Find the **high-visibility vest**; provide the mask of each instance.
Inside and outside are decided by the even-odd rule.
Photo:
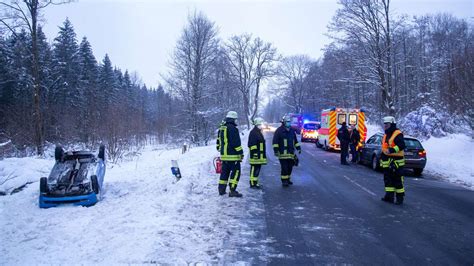
[[[386,133],[383,137],[382,142],[382,151],[386,156],[393,157],[404,157],[404,152],[403,150],[399,150],[399,147],[395,145],[395,143],[394,141],[396,137],[400,134],[401,134],[401,131],[397,129],[397,130],[394,131],[392,135],[388,141],[388,145],[387,146],[386,139]],[[394,153],[388,153],[388,149],[391,148],[395,149],[396,152]]]

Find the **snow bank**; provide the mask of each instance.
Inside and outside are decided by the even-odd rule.
[[[248,189],[248,173],[244,172],[239,189],[245,196],[240,199],[218,196],[217,188],[218,178],[211,164],[213,157],[218,154],[213,146],[193,148],[186,154],[180,154],[180,149],[170,150],[148,149],[132,160],[118,165],[108,165],[105,178],[105,191],[103,200],[91,207],[65,206],[47,209],[38,208],[39,178],[46,175],[54,163],[52,159],[13,158],[0,161],[1,176],[14,175],[16,180],[11,180],[1,188],[9,188],[26,181],[37,181],[18,193],[0,197],[0,234],[2,238],[0,248],[0,265],[75,264],[146,264],[150,263],[179,264],[186,264],[203,262],[213,264],[225,262],[235,249],[234,242],[244,245],[249,241],[254,241],[253,227],[242,221],[251,217],[264,217],[263,208],[257,206],[261,201]],[[177,182],[171,174],[170,161],[177,158],[183,178]]]
[[[472,130],[467,122],[462,117],[451,115],[444,111],[436,110],[428,106],[423,106],[418,109],[409,113],[400,121],[399,126],[406,134],[427,140],[430,136],[439,137],[444,137],[451,133],[461,133],[469,135],[472,135]]]
[[[461,134],[454,134],[439,138],[432,137],[422,143],[427,152],[427,164],[425,171],[440,175],[452,182],[460,183],[473,189],[474,181],[474,173],[473,169],[474,165],[474,144],[471,137]]]

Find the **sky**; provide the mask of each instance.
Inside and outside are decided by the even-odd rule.
[[[147,86],[156,87],[162,80],[160,74],[168,73],[168,64],[175,45],[187,20],[188,15],[196,10],[201,11],[219,27],[219,38],[225,40],[231,36],[250,33],[274,44],[280,53],[285,56],[305,53],[315,60],[322,56],[322,50],[331,40],[325,36],[327,26],[338,7],[336,0],[223,0],[178,1],[164,0],[121,0],[117,1],[105,0],[80,0],[68,4],[48,7],[44,14],[44,30],[49,40],[53,41],[67,16],[72,23],[79,43],[83,36],[87,37],[92,46],[97,60],[101,61],[107,53],[115,66],[123,70],[127,69],[131,72],[137,72]],[[474,16],[474,0],[392,0],[392,9],[396,14],[421,15],[429,13],[447,12],[456,16],[472,20]]]

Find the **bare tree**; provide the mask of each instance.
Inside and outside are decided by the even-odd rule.
[[[394,101],[395,89],[392,78],[392,31],[390,17],[390,0],[340,0],[339,2],[342,7],[337,11],[329,28],[333,33],[342,33],[342,36],[332,35],[331,37],[344,44],[359,47],[364,51],[363,57],[353,57],[356,67],[360,69],[360,78],[365,81],[377,85],[381,92],[382,100],[382,110],[392,115],[396,113]]]
[[[252,34],[243,34],[241,35],[232,36],[226,44],[227,55],[228,59],[232,66],[231,76],[234,80],[243,97],[243,107],[247,126],[250,127],[249,118],[253,119],[258,111],[258,99],[260,90],[261,82],[267,78],[273,75],[274,69],[274,63],[278,58],[276,50],[270,43],[266,43],[259,38],[252,39]]]
[[[253,98],[254,106],[251,118],[252,121],[257,114],[259,109],[259,98],[260,88],[263,81],[275,75],[275,62],[279,61],[280,57],[277,55],[277,51],[275,47],[273,47],[271,43],[264,43],[261,39],[257,37],[254,41],[253,46],[253,51],[255,55],[256,59],[255,74],[255,86],[253,94],[252,93]]]
[[[34,104],[33,115],[35,122],[35,141],[38,155],[43,155],[43,127],[41,101],[41,91],[40,68],[38,46],[38,25],[43,10],[51,4],[62,4],[68,2],[64,0],[56,2],[52,0],[12,0],[10,3],[0,2],[0,6],[2,13],[0,16],[0,24],[5,27],[15,36],[18,29],[27,29],[31,38],[31,50],[32,58],[31,66],[33,89],[34,90],[33,97]]]
[[[278,70],[278,74],[282,82],[283,86],[280,90],[281,95],[285,103],[292,108],[294,112],[298,113],[302,112],[302,110],[308,88],[307,82],[305,82],[308,75],[312,66],[312,62],[310,58],[306,55],[297,55],[284,58],[279,66]]]
[[[166,79],[172,91],[185,102],[187,116],[191,125],[191,138],[194,143],[200,143],[200,131],[202,131],[202,126],[200,114],[205,108],[201,104],[204,98],[208,97],[207,93],[206,80],[211,77],[212,65],[218,54],[219,42],[217,35],[218,30],[214,23],[209,20],[203,13],[195,13],[188,16],[188,23],[184,29],[178,42],[170,63],[172,70],[170,74]]]

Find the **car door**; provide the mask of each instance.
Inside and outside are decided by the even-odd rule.
[[[372,149],[373,143],[375,140],[376,136],[375,135],[371,137],[370,137],[364,145],[361,151],[361,159],[368,162],[372,153]]]

